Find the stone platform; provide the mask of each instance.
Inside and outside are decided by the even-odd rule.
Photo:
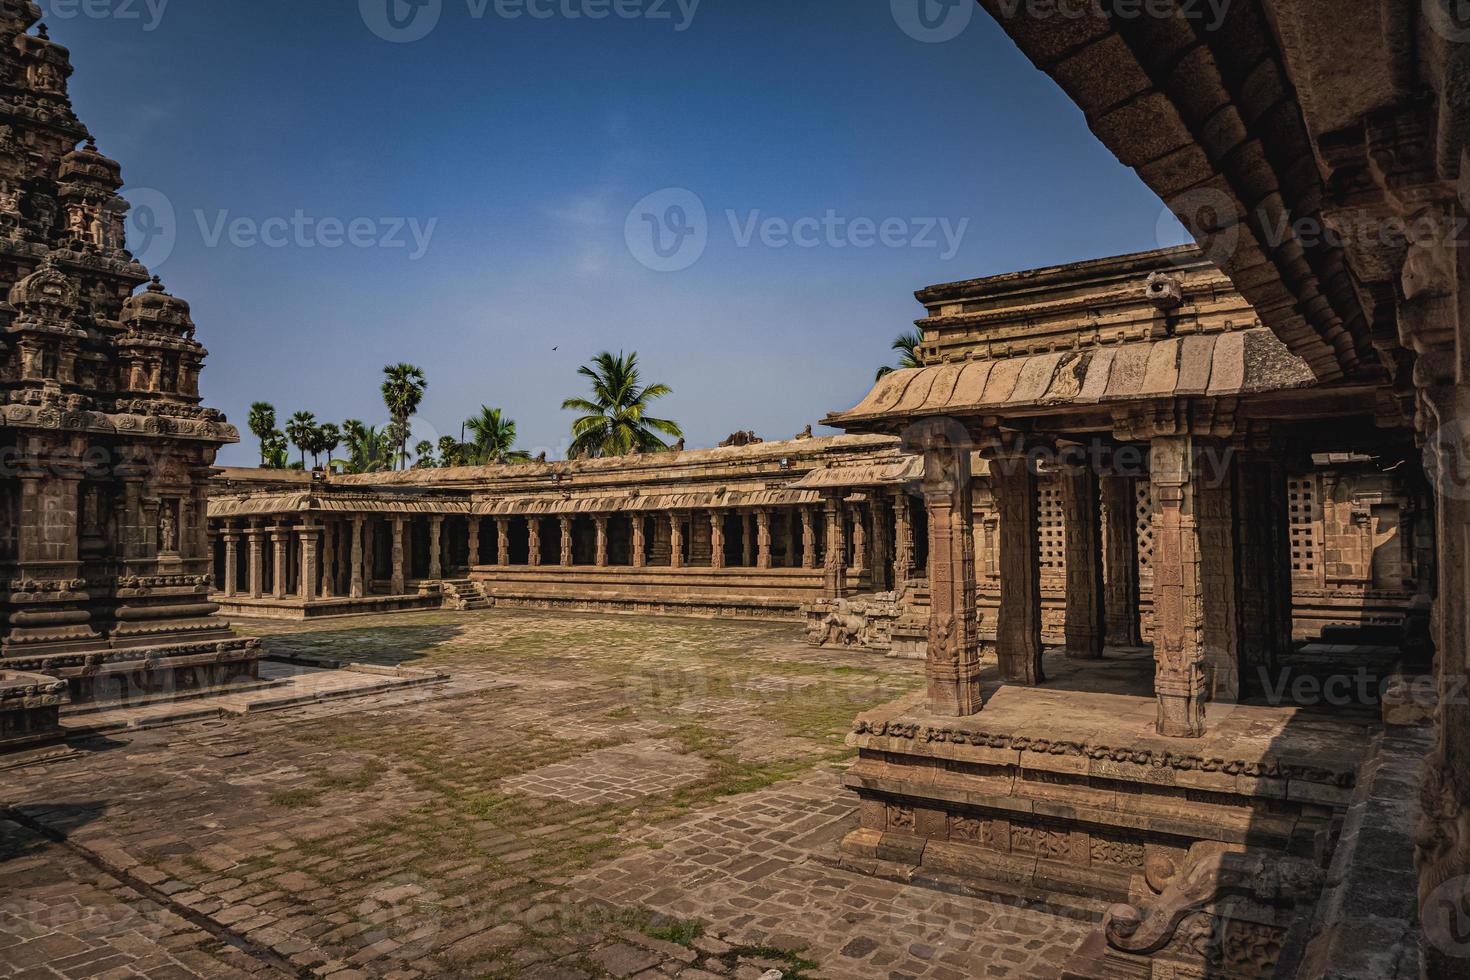
[[[93,650],[5,657],[3,664],[8,670],[48,676],[66,682],[72,702],[116,701],[159,694],[208,689],[258,676],[258,663],[263,654],[259,640],[235,636],[225,629],[221,636],[195,639],[190,642],[119,648],[103,647]]]
[[[53,737],[59,729],[59,711],[66,698],[66,684],[48,676],[33,674],[0,671],[0,748]]]
[[[1136,904],[1146,902],[1184,874],[1201,852],[1252,850],[1319,863],[1331,850],[1334,821],[1347,806],[1377,726],[1370,711],[1318,710],[1262,704],[1210,705],[1207,736],[1200,739],[1163,738],[1154,733],[1157,705],[1151,694],[1152,661],[1147,651],[1111,651],[1104,661],[1071,661],[1056,653],[1047,656],[1048,683],[1034,688],[1003,684],[993,666],[985,672],[985,710],[964,719],[929,714],[920,694],[860,715],[849,740],[861,756],[844,781],[861,799],[861,826],[844,840],[843,851],[853,862],[887,861],[980,879],[1003,892],[1041,898],[1068,894]]]

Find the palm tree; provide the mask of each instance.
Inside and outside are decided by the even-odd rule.
[[[316,436],[316,420],[313,413],[305,411],[297,411],[288,422],[285,429],[287,437],[301,452],[301,458],[302,468],[305,469],[305,459],[307,452],[311,450]]]
[[[363,473],[378,472],[391,468],[397,445],[386,434],[373,427],[368,427],[358,420],[346,420],[342,427],[344,440],[348,453],[348,458],[342,461],[344,470],[350,473]]]
[[[465,461],[465,445],[461,443],[451,435],[446,435],[439,438],[438,445],[439,463],[441,467],[450,467],[463,465]]]
[[[263,442],[263,451],[265,458],[265,466],[270,469],[287,469],[287,455],[289,446],[286,436],[278,430],[273,430],[270,434],[266,436]]]
[[[672,393],[672,389],[663,384],[641,385],[636,353],[614,355],[603,351],[577,372],[592,382],[592,399],[572,398],[563,402],[563,409],[584,413],[572,425],[573,440],[571,450],[574,456],[617,456],[634,452],[662,452],[669,448],[659,434],[682,439],[682,430],[676,422],[647,415],[648,403]]]
[[[922,334],[917,331],[911,331],[898,336],[891,345],[891,349],[900,352],[899,369],[923,368],[924,364],[917,349],[923,344]],[[877,373],[877,379],[881,380],[896,369],[890,366],[882,366]]]
[[[479,416],[466,420],[466,427],[473,436],[473,441],[465,447],[474,463],[483,464],[502,462],[530,462],[530,453],[514,450],[517,437],[517,425],[498,408],[492,409],[483,405]]]
[[[248,420],[248,426],[253,435],[259,440],[261,463],[263,468],[268,466],[267,443],[276,430],[276,410],[272,404],[262,401],[257,401],[251,405]]]
[[[398,439],[398,456],[400,464],[407,467],[407,443],[409,436],[408,420],[416,413],[422,401],[427,385],[426,375],[421,368],[404,362],[384,367],[385,380],[382,385],[382,395],[393,421]]]
[[[342,442],[343,436],[338,426],[332,423],[326,423],[315,428],[311,449],[314,465],[318,465],[320,456],[326,456],[328,468],[331,468],[332,460],[331,456]]]
[[[434,444],[427,440],[422,440],[414,446],[414,454],[417,458],[414,468],[433,468],[438,465],[434,457]]]

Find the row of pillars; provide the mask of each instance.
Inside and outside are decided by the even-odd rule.
[[[1155,682],[1160,734],[1185,737],[1204,735],[1206,702],[1238,700],[1248,664],[1270,667],[1277,653],[1291,648],[1291,590],[1285,474],[1279,462],[1218,441],[1171,435],[1153,439],[1149,447],[1153,539]],[[1107,645],[1138,646],[1140,639],[1135,476],[1098,470],[1094,464],[1061,465],[1066,527],[1066,646],[1069,657],[1100,660]],[[924,438],[924,494],[930,528],[931,621],[927,673],[930,704],[936,712],[963,717],[982,710],[969,443],[937,429]],[[996,644],[1001,674],[1008,682],[1027,685],[1044,683],[1037,454],[1014,440],[992,451],[991,476],[1000,516],[1000,599]]]
[[[373,577],[375,523],[362,516],[322,524],[308,523],[295,526],[266,526],[255,524],[239,529],[227,525],[221,536],[224,543],[224,577],[221,590],[225,596],[296,598],[306,601],[335,597],[364,598],[368,593]],[[408,518],[394,517],[387,522],[391,546],[390,594],[399,595],[407,591]],[[446,562],[443,518],[429,518],[429,578],[441,579]],[[239,581],[239,550],[242,543],[246,546],[246,581]],[[270,584],[267,590],[266,547],[270,548]]]

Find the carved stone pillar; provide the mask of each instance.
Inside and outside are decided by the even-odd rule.
[[[1239,551],[1239,582],[1240,658],[1243,671],[1242,688],[1272,681],[1278,655],[1289,650],[1280,646],[1282,609],[1290,609],[1291,593],[1290,553],[1278,539],[1279,526],[1287,521],[1282,493],[1276,490],[1275,482],[1286,478],[1268,449],[1258,453],[1243,451],[1236,478],[1236,505]],[[1279,506],[1283,513],[1274,513]]]
[[[846,547],[843,505],[840,495],[827,496],[825,507],[826,521],[826,551],[824,567],[824,593],[827,598],[840,599],[847,596],[847,580]]]
[[[862,504],[854,504],[850,509],[853,536],[852,549],[853,560],[851,570],[853,577],[860,580],[868,569],[868,540],[866,507]]]
[[[714,569],[722,569],[726,567],[724,513],[718,510],[710,510],[709,515],[710,539],[710,567]]]
[[[926,673],[930,709],[939,714],[964,717],[979,712],[983,705],[978,644],[970,448],[967,442],[959,442],[939,424],[919,436],[915,446],[924,452],[923,492],[929,520],[931,604]]]
[[[1154,437],[1151,448],[1151,479],[1154,501],[1154,608],[1155,686],[1158,703],[1157,731],[1163,736],[1200,737],[1205,733],[1206,678],[1204,665],[1203,608],[1200,587],[1199,535],[1196,520],[1193,440],[1187,436]]]
[[[471,515],[467,520],[468,532],[468,562],[470,567],[474,568],[480,564],[480,536],[481,518]]]
[[[788,508],[783,511],[783,524],[785,531],[786,543],[785,566],[795,568],[801,566],[801,541],[800,520],[796,509]]]
[[[871,576],[874,590],[880,592],[890,591],[896,587],[890,580],[892,569],[889,556],[889,537],[887,531],[887,502],[879,491],[875,490],[872,496],[869,509],[870,527],[869,533],[871,562]]]
[[[598,515],[594,518],[596,533],[595,563],[598,568],[606,568],[609,564],[608,529],[610,518],[606,515]]]
[[[574,565],[575,559],[573,532],[573,519],[569,516],[561,516],[559,520],[560,538],[560,549],[559,562],[562,567],[570,567]]]
[[[376,561],[377,550],[376,541],[377,518],[369,517],[364,520],[363,536],[364,540],[362,560],[363,564],[363,576],[366,594],[373,594],[377,568]]]
[[[1103,550],[1098,475],[1089,464],[1074,464],[1063,469],[1063,502],[1065,523],[1066,585],[1065,637],[1068,656],[1081,659],[1101,659],[1104,653],[1106,613],[1103,574]]]
[[[1134,480],[1127,476],[1111,474],[1102,477],[1100,483],[1102,501],[1106,516],[1103,551],[1106,557],[1106,583],[1105,590],[1106,644],[1122,647],[1136,647],[1141,644],[1137,517],[1137,500]]]
[[[755,553],[756,519],[754,513],[748,512],[740,516],[742,552],[741,559],[742,567],[755,567]]]
[[[441,550],[443,518],[439,516],[431,516],[428,523],[429,531],[429,578],[435,581],[443,578],[443,567],[441,559]]]
[[[405,519],[401,517],[394,517],[392,521],[392,567],[390,591],[394,595],[404,595],[407,590],[406,551],[405,542],[406,525]]]
[[[317,581],[320,571],[318,563],[318,552],[320,528],[310,525],[302,527],[299,533],[301,551],[298,593],[303,602],[313,602],[317,597]]]
[[[509,518],[496,518],[497,546],[497,564],[501,567],[510,566]]]
[[[528,533],[528,565],[532,567],[539,567],[542,563],[541,536],[541,518],[526,518]]]
[[[1206,693],[1210,700],[1232,702],[1239,701],[1242,671],[1241,656],[1238,560],[1236,542],[1237,527],[1234,453],[1220,443],[1196,447],[1210,451],[1200,455],[1201,464],[1195,467],[1195,498],[1199,548],[1199,583],[1203,623],[1203,638]]]
[[[892,490],[892,499],[895,518],[895,550],[893,567],[895,588],[900,588],[915,575],[915,557],[909,493],[904,489]]]
[[[261,598],[264,594],[264,530],[257,525],[252,525],[246,532],[248,539],[248,569],[249,591],[252,598]]]
[[[647,564],[647,547],[645,518],[640,514],[634,513],[630,519],[631,541],[631,563],[634,568],[644,568]]]
[[[289,582],[288,553],[293,532],[285,528],[278,527],[271,530],[271,537],[273,557],[273,596],[277,599],[284,599],[288,596]]]
[[[997,630],[997,650],[1002,676],[1014,683],[1037,685],[1045,680],[1043,659],[1039,540],[1039,504],[1037,478],[1033,463],[1023,451],[999,454],[992,464],[991,474],[1000,517],[1000,601]],[[933,578],[934,559],[931,551],[930,567]]]
[[[337,525],[335,521],[325,520],[322,527],[323,538],[321,556],[321,595],[326,598],[334,598],[337,594],[336,557],[336,539]]]
[[[801,567],[805,569],[815,569],[817,565],[817,559],[816,540],[813,511],[810,507],[802,507],[800,511],[802,531],[802,548]]]
[[[681,516],[677,511],[668,515],[670,542],[670,567],[676,569],[684,567],[684,543],[683,524]]]
[[[365,593],[363,558],[364,519],[358,515],[351,518],[349,530],[350,539],[349,570],[350,574],[349,597],[355,599],[362,599]]]
[[[225,563],[223,587],[223,593],[227,596],[233,596],[238,594],[238,547],[240,536],[231,525],[226,525],[226,529],[223,535]]]
[[[759,569],[769,569],[773,567],[771,524],[771,510],[762,508],[755,513],[757,545],[757,553],[756,564]]]

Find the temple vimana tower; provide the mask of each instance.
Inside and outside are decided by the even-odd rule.
[[[60,694],[55,679],[66,681],[76,699],[177,686],[209,685],[255,671],[257,645],[234,637],[209,600],[205,488],[219,446],[239,438],[222,414],[201,404],[198,379],[207,352],[197,339],[188,304],[170,295],[126,248],[121,167],[99,151],[70,104],[66,86],[72,70],[67,49],[49,39],[35,2],[0,1],[0,43],[14,53],[0,61],[0,442],[4,471],[0,502],[0,738],[35,724],[38,697],[43,726]]]

